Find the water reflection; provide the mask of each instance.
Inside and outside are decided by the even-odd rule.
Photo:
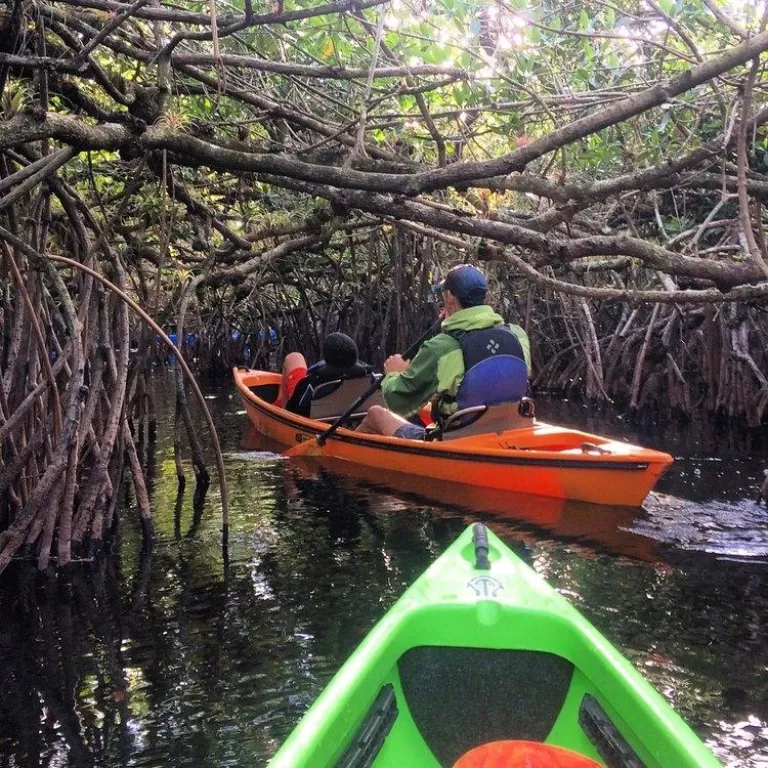
[[[91,765],[102,760],[109,749],[127,757],[132,750],[132,737],[129,729],[128,682],[120,654],[119,612],[115,613],[115,573],[107,562],[77,576],[70,582],[49,580],[42,587],[34,585],[34,571],[20,568],[14,575],[15,597],[3,592],[0,604],[3,619],[0,632],[0,765]]]
[[[409,513],[414,505],[434,505],[431,512],[436,516],[458,517],[468,524],[481,518],[498,533],[506,531],[508,538],[534,543],[545,531],[561,540],[577,543],[592,551],[607,551],[656,562],[661,556],[653,539],[633,532],[628,528],[643,518],[643,511],[635,507],[604,507],[576,501],[550,498],[481,487],[388,471],[384,478],[379,470],[333,458],[297,458],[290,460],[286,474],[311,479],[365,498],[375,492],[377,507],[386,502],[388,509]],[[241,446],[253,451],[281,451],[283,446],[265,438],[246,422],[241,435]]]
[[[768,510],[751,499],[728,501],[708,500],[697,502],[679,497],[655,494],[648,499],[645,509],[646,514],[632,523],[631,530],[635,533],[673,546],[667,548],[672,557],[678,558],[681,553],[710,553],[721,559],[768,563]]]
[[[538,554],[536,568],[617,644],[686,719],[707,740],[724,763],[734,766],[761,766],[768,755],[768,624],[768,569],[759,564],[722,561],[705,556],[697,561],[689,555],[686,562],[672,568],[652,569],[629,561],[617,562],[602,558],[589,562],[568,557],[562,550],[553,546]],[[748,730],[752,735],[748,742],[730,737],[750,717],[755,718]]]
[[[668,484],[641,510],[617,509],[492,493],[409,478],[382,477],[341,464],[287,461],[239,434],[243,421],[234,398],[211,401],[222,429],[231,497],[230,560],[225,569],[220,548],[221,509],[216,487],[197,499],[191,487],[178,496],[169,420],[143,458],[153,466],[150,483],[158,539],[152,552],[142,552],[139,530],[129,509],[119,545],[108,561],[81,565],[71,580],[36,581],[34,572],[18,562],[0,584],[0,766],[75,765],[126,766],[263,766],[331,676],[383,612],[468,523],[480,517],[522,553],[628,655],[729,765],[758,768],[768,754],[768,592],[765,559],[766,515],[738,483],[746,459],[732,456],[717,464],[721,485],[702,495],[688,473],[663,479]]]

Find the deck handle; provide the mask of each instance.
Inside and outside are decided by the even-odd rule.
[[[386,684],[380,690],[374,702],[341,758],[335,763],[335,768],[370,768],[384,745],[385,740],[399,714],[395,693],[392,684]]]
[[[579,724],[586,735],[596,748],[600,756],[609,768],[645,768],[645,764],[624,738],[595,698],[589,694],[584,694],[579,712]]]
[[[473,540],[475,552],[475,568],[479,570],[490,570],[490,563],[488,558],[489,548],[486,525],[476,522],[473,526]]]

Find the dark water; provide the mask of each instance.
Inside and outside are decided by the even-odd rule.
[[[377,474],[339,465],[287,461],[267,451],[244,427],[239,402],[227,381],[207,388],[224,444],[231,497],[230,563],[225,568],[220,549],[220,500],[215,487],[200,504],[190,490],[178,501],[168,424],[164,424],[154,453],[147,457],[152,478],[157,541],[152,553],[141,552],[137,523],[131,517],[111,558],[82,566],[71,584],[35,581],[34,572],[18,566],[0,582],[0,766],[262,766],[350,652],[409,583],[473,520],[483,519],[585,613],[657,687],[728,766],[768,767],[768,511],[754,503],[755,486],[768,457],[756,434],[691,428],[679,433],[669,427],[636,431],[614,418],[567,405],[540,404],[541,417],[627,438],[671,451],[678,461],[642,509],[616,509],[435,486],[422,479],[393,479],[395,491]]]

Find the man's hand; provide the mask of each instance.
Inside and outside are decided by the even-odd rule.
[[[384,363],[383,369],[386,374],[405,371],[410,367],[410,362],[403,359],[402,355],[398,354],[389,356]]]

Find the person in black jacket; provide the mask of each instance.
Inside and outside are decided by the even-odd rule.
[[[283,365],[280,393],[277,403],[288,410],[304,416],[309,416],[313,390],[320,384],[330,381],[365,377],[370,374],[372,367],[358,360],[358,349],[353,339],[343,333],[337,332],[328,335],[323,343],[323,359],[308,368],[304,356],[297,352],[291,352],[286,356]]]

